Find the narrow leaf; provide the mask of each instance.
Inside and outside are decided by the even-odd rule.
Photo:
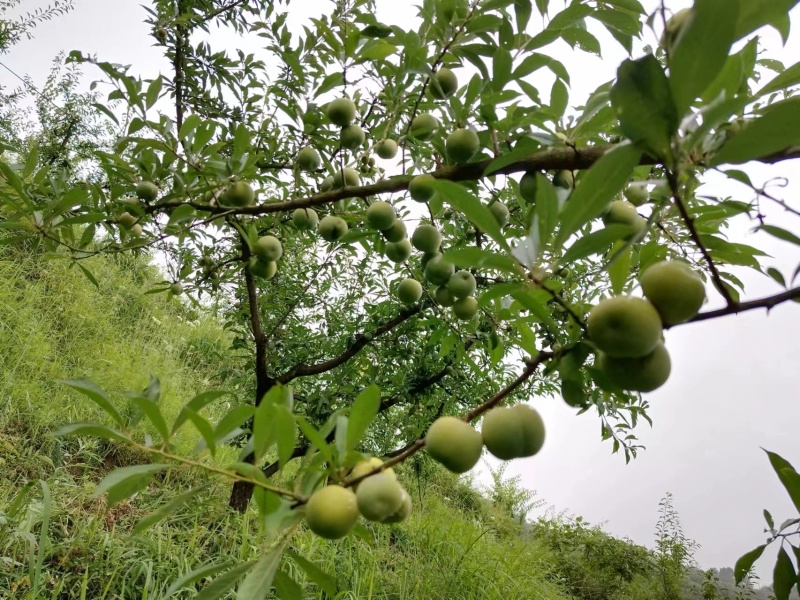
[[[172,583],[163,596],[164,600],[172,596],[177,592],[188,586],[201,580],[214,575],[226,569],[230,568],[233,563],[216,564],[205,565],[184,575]]]
[[[64,437],[69,435],[84,436],[93,436],[105,439],[111,439],[123,442],[130,442],[129,438],[121,433],[108,427],[100,425],[87,423],[75,423],[62,426],[55,433],[55,435]]]
[[[617,224],[612,224],[590,234],[580,238],[569,248],[560,261],[564,265],[580,259],[599,253],[607,251],[611,244],[616,241],[622,239],[633,232],[633,228],[629,226]]]
[[[290,549],[285,552],[306,574],[315,584],[327,594],[332,597],[336,595],[338,591],[335,579],[330,575],[326,573],[314,564],[293,550]]]
[[[198,494],[211,485],[207,483],[190,490],[173,498],[162,506],[139,521],[134,527],[132,531],[135,535],[143,532],[168,516],[183,505],[196,498]]]
[[[779,550],[773,573],[773,590],[777,600],[788,600],[792,589],[797,582],[797,576],[791,559],[783,546]]]
[[[185,407],[195,412],[198,412],[207,405],[218,398],[230,393],[230,392],[215,390],[200,393],[187,403]],[[186,420],[188,416],[184,409],[177,417],[172,428],[172,433],[176,432]]]
[[[445,180],[436,180],[433,185],[437,191],[452,207],[461,212],[477,227],[486,233],[505,250],[510,249],[497,222],[488,207],[481,203],[479,199],[462,186],[456,183]]]
[[[121,416],[112,403],[110,398],[106,392],[95,383],[87,379],[71,379],[60,382],[82,393],[88,397],[104,411],[108,414],[120,425],[124,427],[125,423]]]
[[[353,450],[360,441],[366,432],[369,425],[378,413],[380,402],[380,389],[375,385],[371,385],[361,392],[356,398],[350,411],[347,435],[347,446],[348,450]]]
[[[196,596],[196,600],[217,600],[221,598],[249,571],[256,565],[257,561],[254,560],[239,564],[215,579]]]
[[[280,563],[283,550],[289,540],[284,540],[281,544],[259,559],[239,588],[236,595],[237,600],[264,600],[270,592],[275,575]]]
[[[790,463],[777,454],[769,451],[765,450],[772,466],[790,497],[796,509],[800,512],[800,476]]]
[[[147,486],[155,473],[166,469],[171,465],[160,463],[134,465],[115,469],[100,482],[94,493],[96,497],[107,493],[108,506],[112,506],[125,499]]]

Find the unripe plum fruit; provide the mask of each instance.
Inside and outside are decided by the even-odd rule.
[[[450,291],[454,298],[459,299],[473,295],[476,289],[476,281],[474,277],[469,271],[463,270],[459,270],[452,275],[446,285],[448,290]]]
[[[355,187],[359,186],[361,182],[360,177],[354,169],[346,166],[343,170],[337,171],[333,177],[333,187],[338,188],[342,188],[343,186],[350,187]]]
[[[326,192],[333,189],[334,181],[334,176],[326,176],[320,184],[319,191],[322,192]]]
[[[327,215],[320,221],[318,229],[320,236],[325,240],[329,242],[333,242],[339,239],[347,233],[348,229],[348,225],[342,218],[331,215]]]
[[[175,296],[180,296],[183,292],[183,288],[181,283],[177,282],[173,283],[172,283],[169,289],[171,293]]]
[[[633,206],[638,207],[646,204],[649,200],[649,193],[645,187],[640,185],[629,185],[624,191],[623,193],[625,197]]]
[[[359,461],[353,468],[349,476],[349,479],[354,479],[366,475],[374,470],[375,468],[383,465],[383,461],[377,457],[373,457],[368,460]],[[381,472],[395,477],[393,469],[387,468]],[[356,490],[359,484],[356,484],[355,488]]]
[[[411,240],[414,247],[418,250],[425,253],[432,254],[438,252],[442,240],[440,232],[435,226],[428,224],[422,224],[417,226],[412,235]]]
[[[429,202],[435,196],[435,190],[432,184],[435,180],[434,176],[430,174],[421,174],[411,179],[408,186],[408,190],[411,197],[414,200],[421,203]]]
[[[366,218],[368,223],[374,228],[381,231],[391,228],[396,219],[396,214],[394,209],[390,203],[383,201],[374,201],[369,207],[366,212]]]
[[[470,129],[461,128],[455,130],[448,135],[445,143],[446,153],[451,162],[457,164],[466,163],[478,152],[480,145],[478,134]]]
[[[405,304],[414,304],[422,297],[423,291],[422,285],[417,280],[409,278],[405,278],[399,283],[397,289],[397,296],[399,300]]]
[[[127,212],[123,212],[118,218],[118,223],[126,229],[129,229],[136,225],[139,219]]]
[[[228,187],[219,198],[220,204],[235,207],[245,207],[254,204],[255,200],[255,193],[252,187],[244,181],[237,181],[228,186]]]
[[[613,357],[642,357],[652,352],[661,339],[662,323],[658,312],[650,302],[644,299],[628,296],[618,296],[603,300],[591,309],[588,317],[587,324],[589,336],[600,350]]]
[[[554,175],[553,183],[556,187],[560,187],[566,189],[571,189],[574,187],[575,181],[574,173],[569,170],[560,170]]]
[[[430,91],[432,96],[437,99],[444,99],[454,94],[458,88],[458,81],[454,72],[446,67],[441,67],[430,80]]]
[[[308,500],[305,510],[305,518],[309,529],[321,537],[328,539],[337,539],[346,536],[354,526],[358,518],[359,514],[356,496],[351,490],[337,485],[329,485],[316,491]]]
[[[407,230],[404,222],[398,218],[393,223],[391,227],[383,231],[382,234],[387,242],[399,242],[406,238],[407,234]]]
[[[359,125],[351,124],[342,128],[340,134],[340,142],[342,147],[353,151],[363,145],[366,136],[364,131]]]
[[[367,520],[381,522],[398,512],[403,502],[403,488],[394,476],[384,473],[378,473],[360,482],[356,494],[358,510]]]
[[[141,200],[147,202],[151,202],[155,200],[158,194],[158,188],[155,183],[148,181],[142,181],[137,184],[135,191],[136,196]]]
[[[485,415],[481,430],[484,445],[491,454],[503,460],[533,456],[542,448],[545,438],[545,431],[544,424],[540,415],[536,410],[525,404],[518,404],[511,407],[501,407],[492,409]]]
[[[535,202],[537,185],[536,172],[531,171],[523,174],[519,184],[519,188],[520,194],[525,201],[529,203]]]
[[[640,282],[644,295],[653,305],[661,316],[664,325],[673,325],[685,322],[694,317],[699,311],[705,300],[706,296],[704,283],[700,276],[687,264],[681,261],[662,261],[649,266],[640,277]]]
[[[395,157],[398,151],[398,145],[393,139],[385,139],[378,142],[375,146],[375,153],[381,158],[385,160],[391,159]]]
[[[319,217],[315,210],[308,208],[299,208],[294,211],[292,218],[293,223],[298,229],[305,230],[315,230],[319,223]]]
[[[455,303],[455,299],[453,295],[450,291],[446,286],[441,286],[436,289],[434,293],[434,297],[437,303],[444,307],[451,307]]]
[[[398,523],[406,520],[410,515],[412,511],[412,502],[410,496],[404,488],[403,490],[403,500],[399,509],[383,521],[385,523]]]
[[[425,446],[428,453],[432,458],[454,473],[465,473],[474,467],[480,458],[482,450],[482,437],[470,424],[451,416],[445,416],[437,419],[430,427],[425,438]]]
[[[441,286],[446,285],[456,270],[453,263],[447,260],[441,255],[436,255],[429,259],[424,269],[426,279],[433,284]]]
[[[355,119],[356,107],[352,100],[348,98],[340,98],[333,101],[327,105],[326,113],[329,119],[333,124],[344,127],[350,124]]]
[[[509,221],[509,210],[505,204],[499,201],[496,201],[488,207],[498,225],[503,228]]]
[[[304,147],[298,152],[297,159],[297,164],[299,168],[305,171],[314,171],[320,168],[321,164],[321,158],[318,152],[313,147]]]
[[[477,300],[472,295],[455,300],[453,307],[453,312],[459,320],[470,320],[475,317],[479,308]]]
[[[616,200],[611,202],[603,218],[604,224],[620,224],[624,225],[635,226],[640,217],[634,205],[628,201]]]
[[[403,262],[411,256],[412,250],[411,242],[406,238],[398,242],[390,242],[386,244],[385,251],[386,257],[393,262],[398,263]]]
[[[251,257],[248,263],[248,268],[253,275],[259,277],[266,279],[270,279],[277,273],[277,263],[273,261],[266,261],[256,257]]]
[[[283,251],[281,243],[277,238],[271,235],[259,237],[256,243],[254,250],[255,255],[265,262],[273,262],[280,259]]]
[[[435,136],[440,126],[438,119],[429,113],[424,113],[415,117],[411,122],[409,130],[409,135],[413,138],[421,141],[425,141],[429,140]]]
[[[623,390],[643,392],[650,392],[662,386],[668,379],[671,369],[671,362],[669,354],[663,344],[659,342],[651,353],[643,357],[627,358],[615,358],[600,352],[598,359],[598,366],[608,379]]]

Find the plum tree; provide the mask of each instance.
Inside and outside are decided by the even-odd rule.
[[[378,473],[361,481],[356,492],[358,510],[367,520],[381,522],[385,521],[400,511],[404,501],[404,491],[396,477],[385,473]]]
[[[674,325],[688,321],[698,313],[706,298],[704,282],[696,272],[685,262],[678,260],[674,261],[661,261],[649,266],[639,278],[643,293],[656,309],[665,325]]]
[[[328,539],[337,539],[343,537],[349,533],[355,525],[359,516],[359,511],[356,496],[351,490],[337,485],[328,485],[318,490],[311,495],[305,507],[305,521],[310,530],[321,537]]]
[[[458,88],[458,82],[457,77],[453,71],[446,67],[441,67],[430,80],[430,91],[432,96],[437,99],[445,99],[455,93]]]
[[[393,159],[397,155],[398,149],[397,142],[389,138],[378,141],[375,145],[375,153],[381,158],[385,160]]]
[[[439,417],[430,427],[425,437],[425,447],[428,454],[435,460],[454,473],[464,473],[472,469],[477,463],[480,458],[482,450],[482,437],[470,424],[451,416]]]
[[[356,111],[356,107],[352,100],[348,98],[339,98],[329,103],[326,110],[327,117],[333,124],[341,127],[345,127],[351,124],[355,117]]]
[[[662,325],[659,314],[652,304],[647,300],[630,296],[618,296],[603,300],[590,310],[587,322],[589,337],[601,351],[613,357],[640,357],[651,353],[659,342],[661,337]]]
[[[317,212],[315,210],[308,208],[298,208],[293,212],[292,221],[297,228],[301,230],[313,231],[318,227],[319,219]]]
[[[651,353],[640,357],[613,357],[600,352],[598,359],[598,367],[610,381],[622,389],[631,391],[650,392],[662,386],[667,380],[671,371],[671,363],[669,354],[663,344],[659,342]]]
[[[429,113],[423,113],[415,117],[411,122],[409,129],[409,135],[413,138],[422,141],[427,141],[431,139],[437,134],[440,127],[440,123],[438,119]]]
[[[475,317],[479,309],[478,301],[473,296],[467,296],[465,297],[456,299],[452,306],[453,314],[460,320],[470,320]]]
[[[340,217],[332,215],[327,215],[322,218],[319,224],[318,231],[321,237],[328,242],[332,242],[336,241],[346,234],[348,230],[348,226],[346,221]]]
[[[148,181],[141,181],[136,185],[135,193],[138,198],[144,202],[154,202],[158,195],[158,188],[155,183]]]
[[[461,128],[455,130],[448,135],[445,143],[446,153],[450,161],[456,164],[466,163],[473,158],[480,148],[480,141],[478,135],[473,130],[465,128]]]
[[[253,251],[258,258],[266,262],[273,262],[279,260],[283,253],[282,243],[275,237],[270,235],[260,237],[257,241]]]
[[[438,252],[441,244],[442,239],[441,234],[435,226],[428,224],[420,224],[414,231],[411,238],[412,245],[418,250],[424,253],[433,254]]]
[[[473,275],[469,271],[463,270],[459,270],[451,276],[446,285],[447,288],[455,299],[460,299],[473,295],[476,289],[476,281]]]
[[[441,255],[435,255],[428,260],[424,268],[425,278],[431,283],[441,286],[446,285],[455,272],[455,266]]]
[[[483,442],[488,451],[496,457],[505,460],[534,456],[541,450],[545,439],[545,430],[544,423],[539,413],[531,407],[525,404],[518,404],[511,407],[498,407],[488,411],[484,417],[481,428],[481,433]]]
[[[428,202],[433,199],[435,193],[435,189],[432,184],[435,180],[434,176],[429,174],[421,174],[411,179],[408,185],[408,190],[412,199],[418,202],[423,203]]]
[[[299,168],[305,171],[315,171],[321,167],[321,158],[316,149],[306,146],[299,151],[297,157],[297,164]]]
[[[366,218],[368,223],[374,228],[380,231],[390,229],[396,220],[396,214],[392,205],[384,201],[374,201],[369,207],[366,212]]]
[[[423,293],[423,289],[421,284],[417,280],[409,278],[405,278],[397,285],[397,296],[399,300],[405,304],[413,304],[419,301]]]

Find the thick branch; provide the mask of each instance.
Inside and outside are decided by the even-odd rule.
[[[350,360],[374,339],[394,329],[421,311],[423,307],[419,304],[412,307],[405,309],[395,317],[386,322],[375,330],[371,337],[362,333],[357,336],[354,342],[342,353],[334,358],[311,365],[303,364],[298,364],[276,379],[279,383],[285,384],[299,377],[320,374],[332,370]]]
[[[687,323],[693,323],[759,309],[764,309],[769,310],[780,304],[790,301],[800,299],[800,286],[778,294],[760,299],[738,303],[719,309],[698,314]]]
[[[183,124],[184,118],[184,97],[183,99],[185,46],[187,36],[185,25],[176,24],[176,42],[173,67],[175,72],[174,86],[175,92],[176,130],[179,132]],[[184,4],[182,0],[178,1],[178,18],[182,17],[184,13]]]

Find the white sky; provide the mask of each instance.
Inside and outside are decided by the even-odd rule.
[[[767,315],[763,311],[680,327],[666,333],[673,364],[672,378],[664,387],[648,396],[655,428],[639,427],[636,433],[648,448],[626,467],[623,456],[611,454],[611,443],[600,443],[598,419],[590,413],[578,417],[558,399],[536,398],[531,403],[544,414],[549,440],[536,458],[513,462],[506,473],[521,476],[523,482],[557,510],[566,510],[596,523],[604,522],[607,531],[651,546],[659,499],[670,490],[687,536],[702,544],[696,556],[701,566],[732,566],[739,556],[764,541],[762,508],[770,509],[778,522],[796,514],[760,447],[775,451],[800,468],[800,395],[797,384],[800,362],[797,341],[800,311],[796,305],[782,305]],[[148,78],[169,67],[152,47],[139,0],[76,0],[76,11],[39,27],[33,41],[23,41],[0,60],[18,73],[31,75],[37,87],[42,85],[56,52],[78,49],[108,61],[134,65],[134,71]],[[603,59],[574,51],[562,43],[547,49],[566,65],[571,75],[570,106],[579,105],[598,84],[611,79],[626,54],[610,36],[589,24],[603,46]],[[763,264],[777,267],[789,278],[800,260],[799,248],[760,234],[747,240],[750,223],[741,221],[732,237],[753,243],[773,255]],[[414,13],[410,1],[378,0],[378,20],[410,28]],[[794,35],[785,48],[773,30],[764,30],[764,44],[770,56],[791,64],[800,54],[800,35]],[[756,185],[771,177],[794,175],[800,161],[772,166],[753,165],[747,169]],[[748,201],[751,197],[746,188],[709,175],[706,192]],[[291,22],[296,24],[329,8],[327,0],[294,0]],[[748,299],[780,291],[777,285],[765,278],[742,271],[742,278],[748,285]],[[776,207],[765,207],[772,223],[798,231],[800,221]],[[781,195],[798,208],[800,187],[795,179]],[[773,554],[760,562],[758,571],[765,583],[770,583]],[[0,67],[0,85],[14,88],[19,82]],[[22,10],[31,10],[46,3],[38,0],[24,0]],[[546,74],[540,79],[543,99],[548,93],[551,81]],[[688,0],[668,0],[667,6],[676,10],[689,4]],[[259,48],[228,37],[232,46]],[[655,0],[642,0],[647,10],[655,7]],[[706,308],[721,306],[718,296]],[[100,75],[89,69],[90,80]],[[534,16],[532,27],[541,26]],[[644,42],[654,44],[653,35]]]

